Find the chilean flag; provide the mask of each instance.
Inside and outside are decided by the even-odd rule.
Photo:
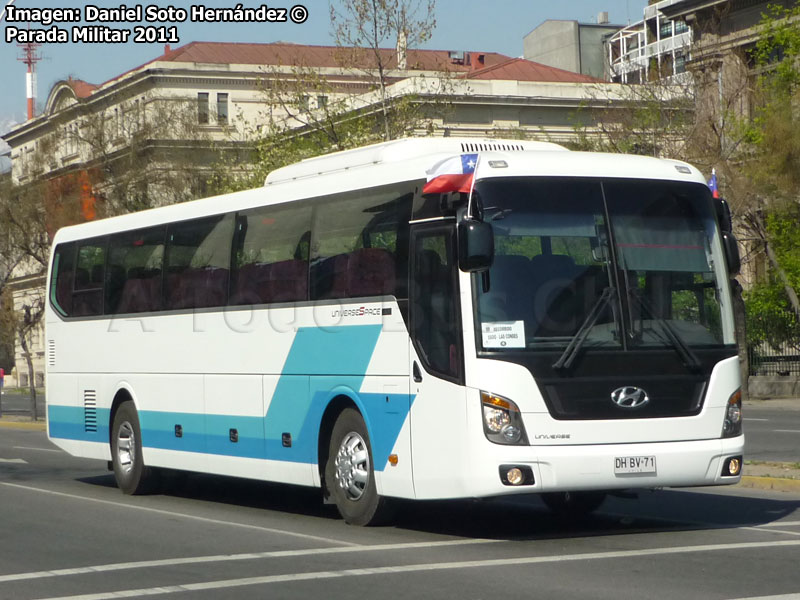
[[[474,174],[478,159],[478,154],[464,154],[445,159],[435,164],[427,173],[427,182],[423,188],[423,194],[458,192],[468,193],[471,191]]]
[[[711,178],[708,182],[708,186],[712,193],[713,198],[720,198],[719,194],[715,169],[712,169],[712,173]]]

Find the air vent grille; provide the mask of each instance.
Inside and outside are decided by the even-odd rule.
[[[84,416],[85,432],[93,433],[97,433],[97,397],[96,390],[84,390]]]
[[[473,152],[496,151],[524,151],[525,149],[522,144],[492,143],[462,143],[462,152]]]
[[[55,367],[56,361],[56,347],[55,340],[48,340],[48,367]]]

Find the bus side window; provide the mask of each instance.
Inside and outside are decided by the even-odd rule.
[[[237,245],[235,249],[230,305],[261,304],[303,301],[307,300],[308,280],[308,264],[311,218],[311,207],[304,206],[286,207],[270,206],[239,214],[237,221]]]
[[[103,292],[105,265],[106,247],[105,240],[101,242],[92,242],[80,245],[77,250],[75,276],[73,284],[72,305],[72,316],[93,316],[103,314]]]
[[[166,257],[166,276],[164,284],[164,302],[165,310],[224,306],[227,302],[230,262],[230,251],[235,217],[231,214],[168,225]]]
[[[416,346],[427,370],[457,380],[461,377],[462,363],[457,292],[453,229],[416,232],[414,238],[414,265],[413,278],[412,331]]]
[[[399,194],[396,188],[359,192],[352,197],[321,204],[315,209],[311,263],[311,299],[348,298],[393,295],[399,298],[405,297],[406,291],[400,280],[405,279],[406,259],[404,249],[408,216],[410,212],[412,193]]]
[[[74,243],[59,244],[55,252],[50,296],[52,305],[64,316],[71,316],[72,312],[72,298],[75,270],[75,251],[76,247]]]
[[[163,226],[121,233],[112,236],[109,250],[108,273],[106,288],[106,314],[118,314],[157,311],[161,309],[161,288],[165,230]]]

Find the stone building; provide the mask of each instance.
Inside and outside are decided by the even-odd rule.
[[[287,118],[285,107],[269,103],[268,91],[276,80],[293,80],[302,70],[324,79],[330,97],[310,90],[306,100],[311,108],[323,109],[338,96],[351,98],[355,110],[369,110],[377,101],[370,72],[356,59],[348,69],[339,65],[340,48],[283,43],[258,44],[193,42],[174,49],[166,46],[161,56],[97,85],[73,78],[57,82],[49,92],[43,113],[12,129],[3,138],[11,146],[12,179],[21,188],[46,181],[43,200],[51,228],[103,214],[123,212],[205,196],[209,168],[227,152],[235,156],[260,134],[259,127],[269,118]],[[432,115],[424,130],[414,131],[418,135],[453,136],[524,136],[563,142],[572,139],[579,119],[596,118],[596,113],[579,112],[602,96],[603,106],[613,113],[613,98],[622,98],[616,85],[598,95],[596,87],[605,85],[597,78],[491,52],[398,49],[383,50],[389,68],[387,93],[391,98],[418,97],[436,93],[430,83],[445,80],[448,110]],[[19,310],[35,296],[43,297],[44,272],[21,272],[12,285],[15,307]],[[43,336],[39,330],[31,338],[35,380],[40,383],[44,357]],[[16,360],[19,384],[28,376],[19,343]],[[246,158],[231,167],[247,169]],[[97,203],[107,204],[102,212]]]

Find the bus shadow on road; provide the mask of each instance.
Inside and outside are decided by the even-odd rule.
[[[161,475],[158,489],[150,495],[161,495],[204,502],[209,502],[241,507],[316,517],[333,518],[338,517],[335,507],[323,503],[321,490],[315,488],[204,474],[168,471]],[[102,487],[116,487],[114,476],[112,474],[80,479],[81,482]]]
[[[781,500],[712,493],[698,490],[640,491],[635,498],[622,498],[610,496],[595,513],[581,516],[569,516],[557,515],[548,509],[537,495],[463,502],[404,503],[394,526],[440,534],[493,539],[522,540],[604,535],[726,529],[764,525],[800,512],[800,500],[792,497]]]
[[[786,499],[762,498],[725,492],[713,492],[699,489],[640,491],[634,498],[610,496],[596,512],[582,517],[559,516],[550,511],[536,494],[490,499],[446,501],[394,501],[394,517],[386,527],[459,537],[510,540],[526,540],[584,536],[724,529],[764,525],[797,513],[800,519],[800,499],[788,494]],[[165,473],[159,494],[193,501],[210,502],[253,509],[333,520],[340,518],[334,506],[323,504],[320,489],[219,476],[189,473]],[[105,487],[115,487],[112,474],[81,479],[84,483]]]

